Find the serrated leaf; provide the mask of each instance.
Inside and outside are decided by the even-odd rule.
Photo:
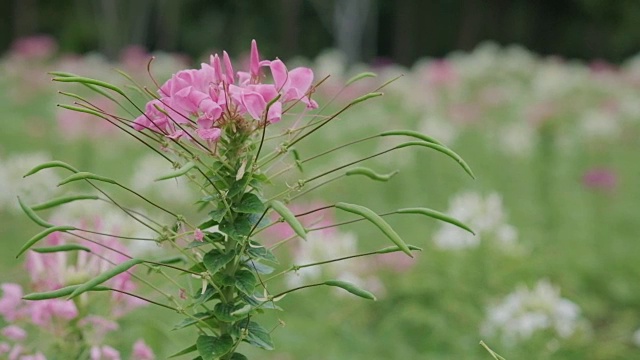
[[[231,250],[225,253],[218,249],[214,249],[203,256],[203,263],[205,267],[211,274],[215,274],[223,267],[231,261],[235,256],[235,251]]]
[[[207,336],[203,335],[199,336],[196,343],[197,349],[201,357],[205,360],[213,360],[218,358],[229,352],[233,347],[233,340],[230,336],[225,334],[219,337]]]
[[[206,320],[213,317],[213,314],[209,312],[200,312],[202,313],[197,313],[193,315],[190,317],[186,318],[179,323],[175,325],[172,329],[172,330],[176,330],[184,328],[193,325],[197,323],[201,320]]]
[[[245,341],[257,347],[267,350],[273,350],[274,346],[271,338],[269,332],[256,322],[251,321],[247,324],[244,320],[239,322],[238,323],[238,329],[241,333],[246,332],[246,336],[244,340]]]
[[[252,193],[245,193],[240,201],[238,205],[233,208],[236,211],[240,213],[255,214],[261,214],[265,211],[265,206],[258,196]]]
[[[237,289],[243,293],[248,296],[252,295],[257,283],[256,278],[252,271],[246,270],[238,270],[235,275],[235,285]]]
[[[194,344],[193,345],[186,348],[168,357],[171,358],[172,358],[183,355],[193,352],[197,350],[197,346],[198,345]]]
[[[253,258],[261,259],[262,260],[266,260],[277,264],[278,262],[277,258],[273,254],[270,250],[266,248],[257,242],[252,241],[249,243],[249,247],[246,252]]]

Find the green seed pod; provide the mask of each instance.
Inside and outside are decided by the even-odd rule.
[[[359,97],[353,100],[348,106],[352,106],[359,103],[375,97],[381,96],[384,94],[381,92],[372,92]]]
[[[292,228],[297,235],[306,240],[306,231],[304,227],[298,220],[292,212],[281,202],[276,200],[272,200],[270,205]]]
[[[402,135],[416,138],[421,140],[439,145],[444,146],[443,144],[434,138],[431,137],[416,131],[408,130],[390,130],[392,131],[387,131],[380,134],[379,136],[391,136]]]
[[[52,291],[47,292],[33,293],[28,294],[22,297],[22,299],[27,300],[44,300],[58,298],[66,296],[70,294],[81,285],[74,285],[68,286],[63,288]],[[93,291],[107,291],[111,289],[103,286],[97,286],[90,290]]]
[[[403,251],[397,246],[390,246],[378,250],[374,253],[379,254],[383,254],[395,252],[399,251]],[[419,247],[412,245],[409,244],[407,245],[410,250],[422,251],[423,249]]]
[[[66,178],[59,183],[58,186],[64,185],[71,182],[81,180],[94,180],[114,184],[118,184],[115,180],[95,174],[88,172],[79,172]]]
[[[405,253],[409,256],[413,257],[408,246],[389,224],[384,221],[380,216],[371,210],[363,206],[339,202],[335,204],[335,207],[341,210],[353,213],[359,215],[368,220],[375,225],[394,243]]]
[[[97,111],[81,107],[74,106],[62,104],[58,104],[57,106],[65,109],[78,112],[85,113],[99,117],[107,120],[107,116]]]
[[[17,198],[20,206],[23,211],[29,218],[37,224],[43,227],[48,228],[53,227],[54,225],[47,222],[36,214],[33,209],[25,205],[21,200],[19,196]]]
[[[185,164],[177,170],[159,178],[155,179],[155,181],[160,181],[179,177],[186,174],[189,171],[196,166],[196,164],[190,161]]]
[[[347,81],[345,85],[345,87],[350,85],[362,79],[367,78],[375,77],[377,76],[375,73],[371,72],[364,72],[354,76]]]
[[[372,170],[368,168],[364,167],[357,167],[347,171],[345,174],[346,176],[357,175],[363,175],[373,180],[385,182],[389,180],[399,172],[398,170],[388,174],[379,174]]]
[[[397,149],[410,146],[421,146],[428,147],[432,149],[442,153],[448,156],[458,162],[461,167],[474,179],[476,178],[472,171],[470,167],[466,163],[458,154],[451,150],[443,146],[437,144],[426,142],[407,142],[394,147]]]
[[[376,301],[375,295],[370,292],[360,288],[353,284],[345,281],[333,280],[329,280],[322,283],[329,286],[333,286],[341,288],[357,296],[367,299]]]
[[[69,196],[64,196],[52,199],[52,200],[31,206],[31,209],[35,211],[39,211],[55,207],[60,205],[79,200],[96,200],[100,198],[95,195],[71,195]]]
[[[61,167],[70,170],[70,171],[76,173],[80,171],[68,164],[61,161],[51,161],[39,165],[35,167],[25,174],[23,177],[27,177],[36,173],[43,169],[55,167]]]
[[[48,228],[37,234],[35,236],[28,240],[26,244],[21,248],[16,256],[17,259],[21,255],[32,246],[47,236],[55,232],[61,231],[64,232],[72,230],[76,230],[76,228],[72,226],[54,226]]]
[[[419,214],[428,216],[451,224],[459,227],[475,235],[475,233],[470,227],[458,220],[454,218],[440,212],[427,208],[404,208],[396,211],[397,213],[404,214]]]
[[[90,85],[93,85],[111,90],[118,93],[123,96],[127,96],[121,89],[114,85],[101,81],[94,79],[84,77],[74,76],[63,76],[61,77],[57,77],[52,79],[53,81],[74,83],[78,83]]]
[[[109,270],[104,272],[92,279],[84,283],[79,286],[69,295],[68,299],[73,298],[85,292],[90,291],[97,286],[122,273],[128,270],[134,266],[144,262],[143,260],[137,259],[131,259],[114,267]]]
[[[67,244],[63,245],[37,248],[32,249],[32,251],[39,253],[53,253],[57,252],[76,251],[83,251],[90,252],[92,251],[88,248],[77,244]]]

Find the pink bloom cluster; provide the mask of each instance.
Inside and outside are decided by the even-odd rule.
[[[256,41],[252,40],[249,71],[239,71],[235,74],[228,53],[223,52],[222,58],[216,54],[211,56],[209,64],[202,63],[200,69],[183,70],[173,75],[159,90],[159,98],[149,101],[146,105],[144,114],[135,119],[133,127],[137,130],[149,129],[176,140],[185,137],[193,138],[197,137],[210,143],[218,140],[222,133],[222,128],[225,124],[241,122],[246,120],[263,121],[274,123],[281,119],[283,112],[283,104],[300,101],[310,109],[317,108],[318,104],[309,97],[312,89],[313,73],[309,68],[299,67],[289,71],[281,60],[260,60]],[[264,66],[269,68],[273,78],[273,83],[265,83],[261,70]]]

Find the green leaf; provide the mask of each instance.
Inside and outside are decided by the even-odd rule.
[[[252,260],[247,260],[242,264],[250,270],[253,271],[257,272],[259,274],[269,274],[273,272],[274,268],[256,261]]]
[[[210,312],[200,312],[202,313],[197,313],[193,315],[190,317],[186,318],[179,323],[175,325],[172,329],[172,330],[176,330],[188,327],[197,323],[201,320],[203,321],[213,317],[213,314]]]
[[[338,202],[340,203],[336,203],[335,207],[341,210],[353,213],[361,216],[368,220],[375,225],[394,243],[401,248],[404,253],[411,257],[413,257],[410,250],[407,245],[398,234],[394,231],[392,227],[377,214],[371,210],[363,206]]]
[[[194,297],[193,295],[194,301],[190,306],[198,306],[203,304],[212,299],[217,294],[217,290],[211,286],[207,286],[206,291],[205,289],[204,295],[200,289]]]
[[[240,319],[239,317],[232,315],[233,312],[238,310],[243,306],[234,305],[226,303],[217,303],[214,308],[213,312],[215,317],[219,320],[225,322],[233,322]]]
[[[282,202],[276,200],[272,200],[270,205],[291,227],[298,236],[306,240],[306,231],[303,225],[299,222],[295,216]]]
[[[92,252],[89,248],[76,244],[67,244],[63,245],[55,246],[35,248],[31,250],[38,253],[53,253],[58,252],[77,251],[81,251]]]
[[[55,232],[59,231],[63,231],[63,232],[72,230],[76,230],[76,228],[72,226],[53,226],[55,227],[50,227],[37,234],[27,241],[27,243],[21,248],[16,256],[16,258],[23,254],[27,250],[41,240],[47,236]]]
[[[197,345],[195,344],[192,345],[174,354],[169,356],[169,358],[172,358],[187,354],[193,352],[197,350]]]
[[[277,264],[278,262],[277,258],[273,254],[271,251],[255,241],[251,241],[247,250],[248,255],[253,258],[269,261]]]
[[[237,212],[241,213],[254,214],[260,214],[264,212],[265,206],[258,196],[252,193],[245,193],[242,198],[239,204],[233,208]]]
[[[240,353],[234,352],[231,357],[230,360],[248,360],[248,358],[244,355]]]
[[[343,289],[357,296],[367,299],[376,301],[376,296],[367,291],[356,286],[356,285],[349,282],[336,280],[331,280],[323,282],[325,285],[338,287]]]
[[[207,219],[207,220],[198,225],[197,228],[204,230],[212,227],[219,224],[219,221],[216,221],[212,219]]]
[[[237,195],[245,191],[247,185],[252,178],[251,174],[248,172],[243,175],[243,176],[240,180],[234,181],[233,182],[228,191],[227,195],[229,198],[233,198]]]
[[[212,274],[216,273],[227,264],[235,257],[235,251],[231,250],[225,253],[218,249],[214,249],[204,255],[203,259],[203,263],[206,269]]]
[[[235,281],[236,279],[235,285],[237,289],[246,295],[251,296],[255,289],[257,282],[255,275],[251,271],[247,270],[238,270],[235,275]]]
[[[203,335],[199,336],[196,343],[197,349],[199,353],[203,360],[213,360],[218,358],[224,355],[230,351],[233,347],[234,342],[231,336],[225,334],[219,337],[207,336]]]
[[[213,275],[213,282],[218,286],[234,286],[236,281],[235,278],[229,275],[225,274],[221,272],[218,272]]]
[[[269,332],[256,322],[251,321],[247,324],[245,320],[237,322],[238,329],[240,333],[246,333],[245,341],[257,347],[267,350],[273,350],[274,346],[271,338]]]
[[[213,225],[216,225],[220,223],[224,217],[224,216],[227,212],[227,209],[223,206],[221,206],[221,207],[208,213],[208,214],[215,224]]]
[[[75,297],[85,292],[90,290],[96,286],[103,283],[116,276],[126,271],[139,264],[144,262],[143,260],[134,258],[124,262],[100,274],[94,278],[84,283],[72,292],[69,296],[70,299]]]
[[[219,225],[219,230],[225,234],[236,240],[243,240],[249,233],[253,227],[252,223],[252,219],[255,214],[239,214],[233,223],[231,223],[224,221]]]

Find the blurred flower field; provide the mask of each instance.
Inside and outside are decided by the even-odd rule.
[[[307,159],[323,150],[388,130],[410,128],[435,137],[460,154],[472,166],[477,178],[474,182],[439,153],[394,151],[365,163],[383,174],[398,171],[383,190],[378,183],[349,180],[313,191],[314,202],[299,205],[301,212],[341,200],[362,203],[381,213],[408,206],[425,206],[452,215],[473,227],[476,237],[452,226],[421,218],[386,218],[408,242],[424,249],[413,259],[394,253],[333,266],[303,269],[282,280],[282,289],[326,278],[349,280],[377,294],[378,302],[366,302],[337,291],[315,290],[286,297],[281,303],[290,311],[272,320],[276,351],[258,353],[264,359],[491,359],[479,343],[482,339],[506,359],[632,359],[640,354],[640,242],[640,166],[640,56],[617,66],[595,61],[587,64],[554,57],[542,58],[519,47],[502,48],[486,43],[470,53],[454,53],[443,59],[425,59],[408,69],[392,65],[360,66],[347,70],[340,54],[329,51],[312,60],[299,62],[313,68],[319,80],[330,74],[314,95],[320,106],[335,109],[397,77],[383,89],[386,95],[346,112],[329,127],[320,130],[324,142],[311,144],[300,156]],[[69,192],[56,186],[63,176],[53,171],[23,180],[22,176],[37,163],[55,159],[110,176],[164,204],[187,210],[195,201],[183,182],[156,183],[152,180],[171,170],[149,150],[101,120],[55,107],[63,99],[47,71],[67,71],[125,86],[128,80],[113,69],[117,67],[153,90],[146,68],[150,55],[135,46],[126,50],[115,65],[96,55],[57,54],[55,43],[46,38],[24,39],[0,59],[0,106],[3,116],[0,144],[0,236],[5,246],[0,255],[1,282],[25,287],[93,272],[101,264],[39,264],[38,255],[31,255],[27,270],[14,256],[36,229],[21,211],[16,196],[33,205]],[[11,325],[17,319],[56,336],[56,321],[82,320],[104,330],[94,338],[99,358],[112,359],[117,348],[123,358],[143,359],[151,348],[159,360],[184,347],[177,329],[171,337],[162,331],[181,320],[168,310],[149,309],[136,302],[117,306],[119,299],[99,298],[114,309],[94,316],[63,309],[49,312],[45,320],[6,311],[16,288],[4,286],[1,301],[0,357],[25,350],[21,359],[38,352],[33,341]],[[321,230],[324,225],[350,219],[327,211],[304,218],[305,226],[319,228],[306,241],[298,240],[276,248],[283,267],[374,250],[386,244],[377,231],[358,222]],[[58,216],[134,238],[151,236],[113,207],[71,204],[45,216],[52,221]],[[319,157],[304,173],[318,173],[326,164],[349,162],[396,145],[386,136]],[[156,53],[152,71],[161,82],[191,62],[181,56]],[[161,254],[163,250],[152,242],[99,239],[119,242],[133,253]],[[265,243],[272,244],[293,231],[285,226],[275,226],[261,234]],[[365,70],[379,74],[343,88],[348,79]],[[144,294],[144,285],[121,279],[123,288],[137,287]],[[161,218],[154,208],[139,208],[140,212]],[[289,174],[291,185],[299,179],[299,172]],[[55,267],[58,272],[43,270],[42,266]]]

